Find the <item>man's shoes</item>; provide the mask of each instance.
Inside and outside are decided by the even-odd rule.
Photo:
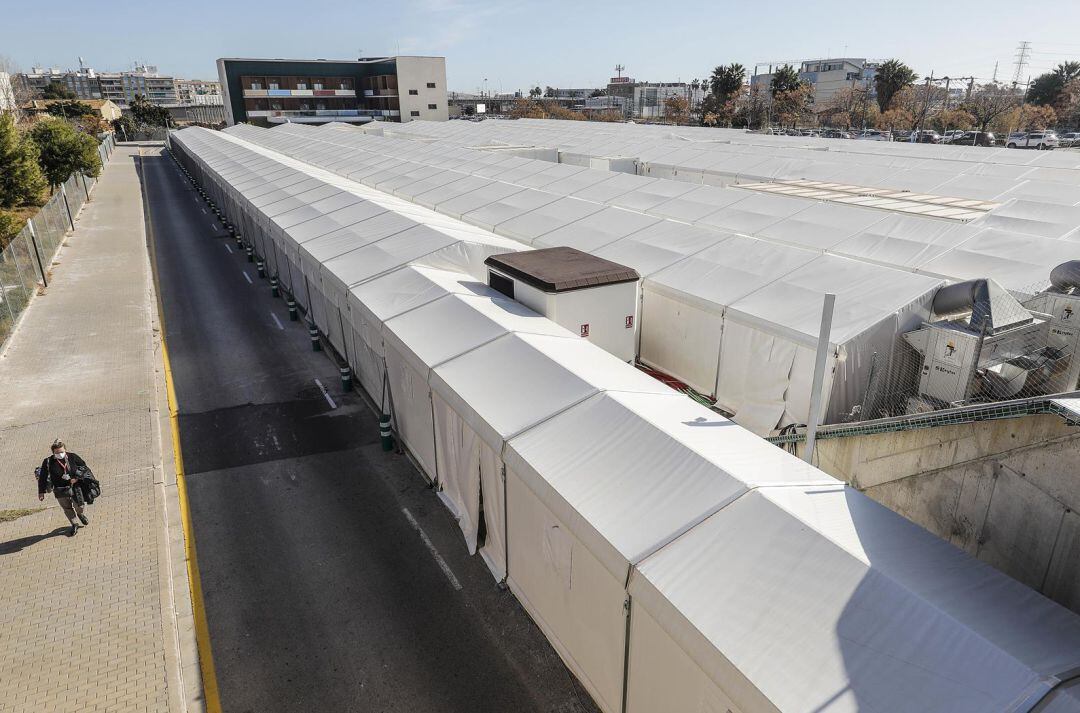
[[[89,521],[85,514],[80,513],[77,516],[80,521],[84,526],[88,525]]]
[[[67,536],[71,537],[75,536],[79,528],[79,524],[72,524]]]

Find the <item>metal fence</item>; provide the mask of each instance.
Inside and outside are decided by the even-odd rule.
[[[862,403],[845,421],[850,422],[925,414],[958,407],[1031,398],[1075,390],[1080,372],[1080,333],[1072,324],[1074,310],[1080,322],[1080,295],[1049,288],[1045,280],[1021,290],[989,289],[980,294],[975,283],[964,283],[953,288],[966,298],[962,301],[935,298],[935,307],[953,314],[936,314],[919,330],[896,336],[888,353],[875,353]]]
[[[50,278],[50,266],[69,230],[73,230],[75,217],[89,198],[96,179],[77,172],[56,189],[50,199],[0,253],[0,348],[13,330],[17,320],[39,288],[47,286]],[[116,149],[112,134],[106,134],[97,148],[104,167]]]

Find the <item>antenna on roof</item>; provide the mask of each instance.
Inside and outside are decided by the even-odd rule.
[[[617,64],[615,67],[615,70],[617,74],[617,78],[622,76],[622,72],[625,70],[625,66],[621,64]]]

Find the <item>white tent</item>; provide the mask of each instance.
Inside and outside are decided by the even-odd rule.
[[[680,710],[783,711],[887,711],[899,713],[975,713],[1023,710],[1080,661],[1080,621],[1061,607],[1042,607],[1038,594],[847,487],[765,488],[749,493],[638,566],[628,586],[632,597],[628,713]]]
[[[1049,694],[1047,711],[1075,711],[1079,702],[1069,685],[1051,693],[1054,684],[1077,678],[1080,619],[866,498],[597,348],[494,294],[476,279],[480,257],[496,242],[462,239],[418,258],[457,272],[407,264],[382,271],[383,262],[348,268],[368,277],[348,290],[343,322],[346,342],[363,347],[371,364],[364,366],[356,348],[348,355],[368,392],[376,396],[387,364],[403,439],[425,468],[432,464],[469,547],[478,549],[498,579],[503,577],[606,713],[621,710],[624,691],[628,711],[710,710],[755,711],[943,711],[1026,710]],[[851,284],[840,300],[838,334],[852,335],[863,327],[876,299],[851,261],[806,251],[810,260],[750,291],[723,297],[732,321],[762,319],[796,342],[805,331],[820,273]],[[245,200],[210,164],[244,178],[251,151],[207,132],[186,130],[170,138],[231,216]],[[796,249],[733,235],[695,252],[700,236],[690,236],[669,258],[643,238],[652,225],[633,235],[643,257],[665,271],[740,240],[789,252]],[[890,280],[895,275],[927,279],[881,268],[883,299],[905,298],[912,283]],[[420,212],[415,226],[448,236],[474,231]],[[276,229],[281,243],[290,243],[293,226]],[[830,262],[811,272],[804,267],[822,259]],[[270,229],[254,210],[254,224]],[[700,283],[729,287],[727,279]]]
[[[660,549],[753,487],[790,482],[831,484],[836,482],[680,394],[608,392],[596,395],[510,440],[506,452],[508,584],[603,710],[620,711],[626,646],[625,587],[632,565]]]

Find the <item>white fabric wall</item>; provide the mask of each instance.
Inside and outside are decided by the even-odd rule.
[[[385,344],[386,354],[386,369],[398,435],[430,479],[434,480],[436,472],[436,460],[434,440],[434,429],[430,391],[426,377],[411,367],[409,362],[392,344]]]
[[[712,395],[716,393],[717,362],[723,329],[723,312],[694,304],[684,298],[680,299],[646,280],[642,286],[639,358],[643,363],[672,375],[702,393]]]
[[[702,670],[670,636],[662,625],[658,623],[648,611],[632,605],[626,713],[670,713],[677,711],[700,713],[751,713],[751,709],[740,708]],[[761,711],[779,713],[776,708],[762,701],[762,705],[753,709],[754,713]]]
[[[472,428],[437,394],[432,395],[435,435],[435,451],[440,497],[454,515],[463,534],[470,554],[475,554],[477,550],[477,535],[480,518],[480,439]],[[492,502],[492,510],[501,509],[501,503]]]
[[[620,710],[625,640],[624,583],[618,580],[531,491],[509,467],[506,484],[509,549],[508,585],[554,646],[567,665],[582,682],[604,713],[616,713]]]

